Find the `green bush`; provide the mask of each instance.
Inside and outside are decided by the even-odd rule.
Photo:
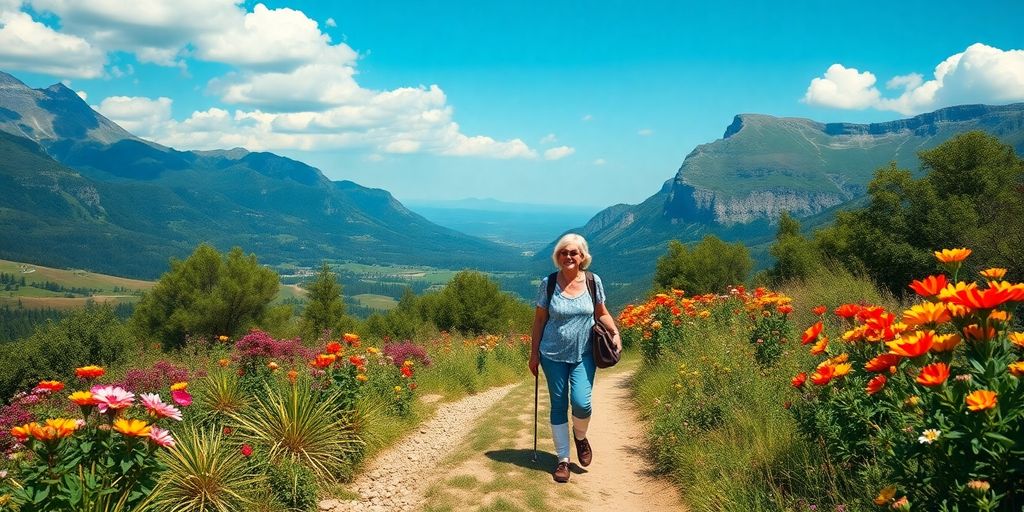
[[[656,290],[680,289],[692,294],[721,293],[729,286],[745,283],[753,266],[753,262],[747,249],[742,243],[728,244],[713,235],[707,235],[702,241],[690,248],[675,240],[669,242],[667,253],[657,260],[653,285]]]
[[[283,459],[269,465],[267,472],[268,483],[274,498],[284,506],[285,510],[297,512],[308,512],[317,510],[318,500],[318,492],[315,475],[307,468],[288,459]]]

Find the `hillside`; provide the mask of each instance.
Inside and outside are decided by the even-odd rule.
[[[801,219],[805,228],[829,223],[835,211],[859,204],[876,169],[895,161],[899,166],[921,174],[916,152],[937,146],[954,135],[972,130],[983,130],[1024,152],[1024,104],[1000,106],[973,105],[952,107],[906,119],[877,124],[820,123],[805,119],[783,118],[751,114],[737,115],[720,140],[698,146],[687,156],[678,171],[657,192],[638,205],[614,205],[598,213],[582,227],[575,229],[589,240],[596,258],[594,269],[610,281],[625,286],[612,294],[614,301],[625,302],[639,295],[649,285],[656,259],[665,252],[668,240],[695,241],[710,233],[730,241],[744,241],[761,266],[769,263],[765,249],[774,236],[774,223],[784,209]],[[543,268],[551,249],[549,244],[534,260],[537,269]]]
[[[311,266],[328,259],[375,263],[400,263],[454,268],[473,267],[489,270],[513,269],[522,263],[517,250],[433,224],[405,207],[384,190],[366,188],[350,181],[330,181],[315,167],[270,153],[252,153],[244,150],[204,151],[179,151],[136,138],[96,112],[61,83],[42,90],[31,89],[10,75],[0,73],[0,155],[0,193],[7,199],[0,207],[0,257],[61,267],[76,267],[120,275],[153,278],[165,269],[169,257],[186,257],[197,244],[205,241],[224,249],[237,245],[269,264],[292,263]]]

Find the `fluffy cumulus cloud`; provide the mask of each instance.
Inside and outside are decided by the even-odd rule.
[[[414,153],[497,158],[540,158],[537,152],[520,139],[500,140],[484,135],[462,134],[442,89],[436,85],[377,90],[362,87],[356,80],[359,54],[348,45],[333,42],[320,25],[300,10],[254,4],[251,11],[239,0],[0,0],[0,68],[25,69],[68,77],[121,77],[134,73],[131,65],[103,67],[109,52],[131,52],[142,65],[185,66],[193,60],[224,64],[231,70],[207,82],[206,90],[226,106],[197,111],[182,121],[171,117],[172,99],[118,96],[105,99],[95,108],[133,133],[176,147],[201,149],[242,146],[252,150],[363,148],[377,155]],[[59,31],[32,18],[31,12],[48,19]],[[555,148],[556,159],[565,156],[563,148]],[[323,24],[327,27],[338,26],[333,18]]]
[[[0,69],[21,70],[50,74],[62,77],[93,78],[101,75],[106,58],[104,52],[80,37],[61,33],[31,18],[29,14],[15,10],[13,1],[0,4]]]
[[[560,146],[553,148],[549,149],[544,152],[544,158],[547,160],[558,160],[566,157],[571,155],[575,152],[574,148],[567,146]]]
[[[875,85],[876,79],[873,74],[835,64],[829,67],[823,77],[812,79],[803,100],[812,105],[848,109],[874,108],[909,115],[958,104],[989,103],[994,104],[1024,101],[1024,50],[1003,50],[976,42],[962,52],[949,57],[935,67],[932,78],[927,80],[921,74],[915,73],[893,77],[886,82],[886,89],[895,92],[886,98]]]

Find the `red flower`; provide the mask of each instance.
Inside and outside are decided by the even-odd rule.
[[[881,354],[867,362],[864,369],[870,372],[880,373],[888,370],[892,367],[898,364],[901,359],[901,356],[896,354]]]
[[[947,286],[947,280],[945,274],[935,275],[929,276],[922,280],[915,280],[908,286],[912,289],[919,295],[926,298],[936,296],[943,289]]]
[[[807,376],[806,372],[802,372],[792,378],[791,383],[792,386],[798,389],[802,388],[805,382],[806,382]]]
[[[253,454],[253,448],[248,444],[243,444],[240,450],[243,456],[248,458],[249,457]]]
[[[917,383],[927,387],[936,387],[941,385],[946,381],[949,376],[949,367],[944,363],[939,362],[927,365],[922,368],[916,380]]]
[[[400,370],[403,377],[409,378],[412,377],[413,373],[412,368],[408,366],[402,366]]]
[[[777,307],[777,311],[781,314],[786,315],[792,312],[794,310],[793,309],[792,305],[788,304],[784,304]]]
[[[342,350],[342,345],[336,341],[332,341],[328,343],[327,342],[325,352],[328,354],[339,354]]]
[[[820,305],[813,308],[812,311],[815,315],[820,316],[821,316],[826,312],[827,308],[823,305]]]
[[[862,307],[856,304],[843,304],[834,310],[835,314],[840,317],[849,319],[854,317],[861,311]]]
[[[801,341],[803,345],[811,343],[815,341],[823,329],[823,325],[821,321],[818,321],[807,329],[802,335]]]
[[[877,375],[869,381],[865,389],[868,394],[872,395],[883,389],[887,381],[886,376],[882,375]]]

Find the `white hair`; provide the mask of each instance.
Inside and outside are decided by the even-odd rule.
[[[560,268],[558,258],[558,254],[566,245],[574,244],[578,247],[582,254],[583,258],[579,266],[583,270],[589,269],[592,259],[587,241],[581,235],[574,233],[568,233],[560,238],[556,244],[551,256],[553,262],[556,268]]]

